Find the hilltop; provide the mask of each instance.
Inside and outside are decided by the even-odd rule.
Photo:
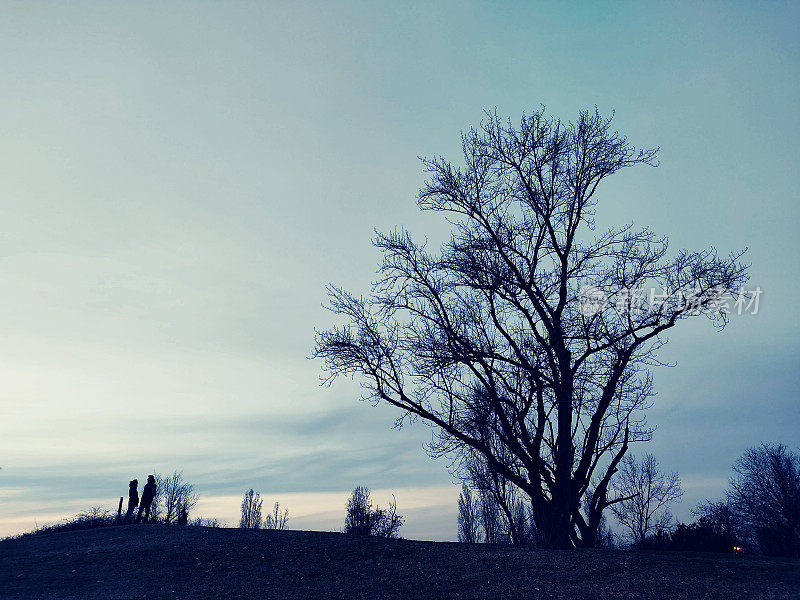
[[[800,598],[800,562],[743,556],[685,553],[628,552],[595,550],[561,551],[352,537],[337,533],[173,527],[152,525],[103,528],[0,541],[0,599],[80,599],[243,598],[307,599],[311,598],[408,599],[446,598],[649,599],[718,598],[777,599]]]

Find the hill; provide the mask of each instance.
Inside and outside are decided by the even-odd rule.
[[[414,599],[440,598],[655,599],[777,599],[800,598],[800,561],[763,559],[759,557],[686,553],[622,552],[597,550],[559,551],[352,537],[335,533],[168,527],[151,525],[106,528],[0,541],[0,599],[80,599],[242,598],[309,599],[313,598]]]

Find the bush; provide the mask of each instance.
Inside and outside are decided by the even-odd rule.
[[[679,523],[672,534],[670,548],[674,550],[684,550],[704,552],[734,552],[734,548],[740,545],[737,539],[729,534],[718,530],[708,518],[702,517],[697,521],[690,524]]]
[[[287,508],[284,508],[281,512],[280,503],[276,501],[274,504],[272,513],[265,516],[263,523],[263,527],[266,529],[273,529],[282,530],[286,529],[289,516],[289,512]]]
[[[112,526],[116,525],[116,515],[107,509],[99,506],[95,506],[70,518],[64,520],[64,522],[42,526],[37,526],[33,531],[24,533],[16,537],[25,537],[52,534],[68,531],[81,530]]]
[[[396,503],[394,499],[389,505],[388,509],[384,510],[377,507],[373,509],[369,489],[363,486],[358,486],[353,491],[346,505],[347,512],[345,521],[344,532],[356,535],[367,535],[391,538],[398,537],[398,532],[403,523],[403,516],[396,513]]]
[[[220,528],[224,526],[224,522],[216,518],[210,518],[198,517],[188,522],[188,526],[193,527],[201,527]]]

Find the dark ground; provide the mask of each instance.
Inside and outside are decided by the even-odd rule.
[[[26,599],[65,598],[98,599],[190,598],[195,599],[242,598],[309,599],[320,598],[399,599],[468,598],[481,599],[520,598],[599,599],[755,599],[800,598],[800,561],[716,554],[602,551],[598,550],[558,551],[351,537],[335,533],[195,528],[143,525],[68,532],[0,542],[0,599]]]

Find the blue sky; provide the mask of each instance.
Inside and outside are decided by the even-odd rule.
[[[697,499],[722,493],[732,461],[747,447],[765,439],[800,446],[798,276],[800,43],[794,31],[800,12],[793,3],[504,3],[501,7],[480,3],[5,3],[0,27],[0,55],[3,63],[0,134],[0,535],[21,531],[101,502],[111,507],[133,477],[180,468],[201,493],[200,512],[234,521],[242,491],[251,487],[290,506],[296,528],[339,528],[347,489],[366,483],[385,499],[393,490],[407,517],[406,537],[454,539],[456,488],[443,463],[429,460],[421,447],[431,433],[423,426],[394,431],[392,410],[360,404],[354,382],[319,388],[320,364],[310,360],[314,331],[332,323],[322,306],[326,282],[366,291],[379,259],[370,242],[374,230],[405,226],[418,235],[441,240],[448,230],[434,215],[419,213],[414,198],[423,180],[419,156],[440,154],[457,159],[460,130],[477,123],[487,107],[514,118],[541,105],[566,120],[587,106],[616,112],[615,124],[638,146],[661,146],[660,166],[620,173],[602,189],[598,224],[633,221],[670,236],[673,249],[714,246],[723,252],[747,247],[753,282],[764,289],[759,315],[736,319],[722,335],[704,321],[676,330],[661,356],[679,366],[656,371],[657,402],[648,419],[659,428],[650,447],[667,469],[680,471],[687,494],[675,513],[684,519]]]

